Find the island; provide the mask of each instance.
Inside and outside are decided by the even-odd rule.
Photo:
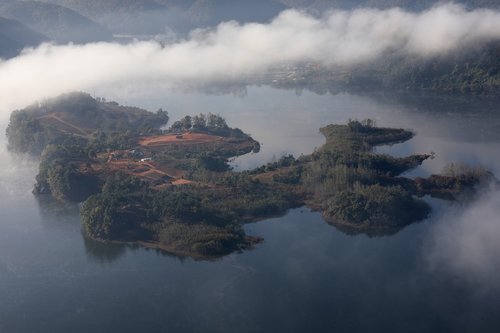
[[[449,200],[470,200],[482,184],[498,183],[492,172],[451,163],[444,174],[414,179],[400,176],[405,172],[419,166],[433,154],[420,154],[399,158],[375,152],[373,147],[403,142],[415,136],[411,130],[377,127],[373,120],[352,120],[342,125],[331,124],[319,129],[325,137],[325,144],[310,154],[297,157],[288,155],[253,170],[233,171],[228,162],[230,158],[260,150],[260,144],[242,130],[230,127],[220,115],[210,113],[186,116],[167,127],[169,114],[161,109],[154,113],[132,107],[127,107],[79,92],[62,95],[13,112],[7,130],[9,149],[15,152],[31,154],[40,158],[39,170],[33,192],[36,196],[51,196],[57,200],[81,203],[82,228],[86,236],[99,241],[132,243],[198,259],[213,258],[251,248],[263,239],[246,235],[242,225],[286,213],[291,208],[306,206],[321,213],[326,222],[345,232],[373,235],[390,234],[429,216],[432,208],[421,198],[427,195]]]

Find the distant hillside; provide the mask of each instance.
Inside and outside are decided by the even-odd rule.
[[[239,22],[265,22],[270,20],[289,7],[274,0],[254,0],[250,1],[234,0],[196,0],[187,11],[188,15],[195,23],[211,25],[215,25],[222,21],[235,20]]]
[[[0,58],[8,58],[16,56],[24,48],[30,46],[36,46],[48,38],[34,31],[17,21],[0,17]]]
[[[186,28],[186,21],[184,13],[185,8],[166,6],[153,0],[41,0],[45,2],[64,6],[80,13],[88,17],[109,29],[115,34],[159,34],[164,33],[166,29],[170,28],[175,29],[182,28]]]
[[[65,43],[69,42],[80,43],[111,40],[113,35],[106,28],[70,9],[57,5],[36,1],[11,1],[6,3],[0,3],[0,15],[17,20],[28,26],[32,29],[41,33],[47,36],[56,42]]]
[[[436,4],[445,2],[447,1],[429,0],[349,0],[278,0],[282,3],[295,8],[305,8],[318,10],[322,11],[331,8],[350,9],[360,7],[373,7],[382,9],[394,7],[399,7],[411,10],[421,10],[426,9]],[[500,8],[500,1],[496,0],[454,0],[453,2],[466,5],[469,8],[478,8],[482,7],[491,8]]]
[[[126,12],[128,13],[146,11],[164,10],[162,9],[166,8],[154,0],[43,0],[44,2],[56,4],[70,8],[88,17],[98,17],[103,14],[107,14],[112,12],[117,13],[122,13]]]
[[[235,20],[241,23],[250,22],[267,22],[284,10],[290,8],[303,8],[315,10],[320,12],[332,8],[349,9],[368,6],[383,9],[398,6],[408,10],[421,11],[441,2],[436,0],[283,0],[39,0],[48,3],[62,5],[88,17],[111,30],[116,34],[147,34],[152,35],[164,33],[169,30],[180,32],[185,32],[198,27],[214,26],[223,21]],[[455,0],[456,3],[461,3],[470,8],[486,7],[495,8],[500,8],[500,0]]]
[[[156,0],[156,2],[164,6],[169,9],[176,9],[187,10],[197,1],[195,0]]]
[[[432,73],[435,68],[444,68],[444,73],[434,72],[434,75],[428,75],[432,79],[427,83],[428,89],[438,90],[446,92],[470,92],[491,95],[500,95],[500,43],[496,43],[471,52],[463,57],[451,58],[451,61],[444,59],[439,59],[433,63],[427,65],[422,73],[422,81],[425,82],[425,70]]]
[[[349,85],[355,87],[368,88],[373,86],[399,90],[421,90],[455,94],[470,93],[484,95],[500,95],[500,43],[492,43],[483,47],[465,52],[426,60],[403,57],[387,57],[370,65],[360,66],[352,70]]]
[[[87,16],[107,27],[117,34],[153,34],[164,33],[166,29],[180,30],[184,31],[202,26],[215,25],[223,21],[236,20],[240,22],[266,22],[288,7],[276,0],[184,0],[106,0],[42,0],[46,2],[66,6]]]
[[[389,54],[376,61],[351,67],[342,67],[326,68],[316,64],[311,64],[291,70],[288,75],[272,76],[273,80],[272,85],[283,88],[300,89],[306,89],[322,94],[328,92],[337,93],[344,90],[359,91],[384,90],[391,91],[411,91],[432,92],[458,95],[467,94],[479,95],[500,96],[500,42],[496,42],[465,52],[425,59],[394,54]]]

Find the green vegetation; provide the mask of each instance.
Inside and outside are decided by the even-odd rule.
[[[362,186],[354,190],[346,191],[341,191],[329,200],[327,204],[327,208],[324,214],[325,218],[333,223],[344,224],[351,227],[361,229],[368,227],[399,228],[403,225],[422,220],[427,217],[430,212],[430,207],[423,201],[415,199],[411,194],[400,186],[390,186],[386,187],[378,185]]]
[[[425,60],[400,58],[390,59],[377,64],[376,74],[372,77],[385,87],[390,88],[403,87],[407,90],[421,90],[439,92],[451,94],[461,94],[468,93],[482,95],[497,95],[500,90],[500,44],[496,43],[491,44],[463,53],[459,53],[445,57],[438,57]],[[365,74],[360,73],[359,80],[361,84]]]
[[[399,228],[426,217],[430,210],[426,203],[413,197],[414,187],[411,180],[397,177],[402,173],[418,166],[432,155],[415,155],[402,158],[397,158],[372,152],[372,148],[377,145],[401,142],[412,138],[413,132],[401,129],[376,128],[373,122],[369,120],[363,122],[352,120],[346,125],[330,125],[321,129],[327,140],[324,146],[314,153],[302,171],[301,181],[303,188],[310,193],[312,205],[321,210],[326,220],[335,225],[347,226],[357,230]]]
[[[240,249],[244,249],[249,243],[246,239],[243,230],[236,226],[233,228],[225,228],[204,224],[200,224],[188,225],[180,223],[168,223],[163,225],[159,237],[159,243],[167,247],[175,250],[179,252],[192,253],[198,253],[202,255],[223,255]]]
[[[90,195],[99,191],[99,181],[96,175],[79,170],[80,161],[86,158],[85,152],[80,146],[70,145],[66,146],[56,145],[49,145],[43,152],[41,160],[34,190],[34,194],[49,194],[59,200],[66,200],[78,202],[84,200]]]
[[[84,93],[69,93],[53,99],[48,99],[30,106],[22,110],[14,111],[11,115],[10,122],[6,132],[10,149],[19,152],[40,155],[46,146],[50,144],[67,146],[72,145],[82,146],[87,145],[102,149],[116,147],[124,147],[130,144],[129,140],[135,136],[142,134],[152,134],[159,133],[159,129],[169,121],[168,113],[160,109],[155,114],[138,108],[121,106],[114,102],[108,102],[100,98],[95,99]]]
[[[326,139],[325,144],[311,154],[298,158],[288,155],[253,170],[238,172],[230,170],[227,158],[250,152],[258,143],[240,130],[230,128],[222,117],[214,114],[187,116],[176,122],[165,133],[159,130],[156,121],[167,122],[168,116],[163,110],[153,115],[134,108],[119,109],[124,113],[114,114],[118,106],[83,95],[75,95],[69,98],[19,111],[12,117],[8,132],[11,149],[34,153],[43,148],[35,194],[48,194],[59,200],[83,202],[81,212],[84,232],[88,237],[103,241],[135,242],[181,255],[197,257],[214,257],[249,248],[259,240],[245,235],[242,224],[282,214],[291,208],[306,205],[321,212],[327,222],[345,231],[373,234],[392,233],[429,215],[430,207],[419,196],[430,195],[451,200],[471,198],[477,185],[497,180],[485,169],[450,164],[441,175],[411,179],[399,175],[418,166],[433,155],[425,154],[398,158],[373,152],[374,146],[401,142],[413,138],[413,132],[402,129],[380,128],[371,120],[351,120],[345,125],[329,125],[321,129]],[[45,121],[47,113],[53,119]],[[94,122],[99,117],[99,126]]]
[[[396,176],[419,165],[432,155],[416,155],[403,158],[397,158],[373,153],[372,148],[377,145],[404,141],[412,137],[412,133],[406,130],[377,128],[372,121],[361,122],[353,120],[346,125],[330,125],[321,130],[327,139],[326,144],[312,154],[296,159],[290,155],[251,171],[231,172],[224,168],[218,169],[200,162],[196,172],[189,173],[191,179],[197,179],[200,184],[177,187],[171,186],[157,191],[143,183],[139,188],[132,189],[127,186],[110,186],[114,189],[111,193],[107,184],[101,193],[88,199],[82,210],[83,221],[88,234],[94,238],[120,240],[145,239],[168,251],[197,256],[220,255],[247,248],[253,243],[244,233],[241,224],[284,213],[289,208],[307,205],[322,212],[327,222],[350,232],[391,233],[409,224],[426,218],[430,212],[430,206],[416,197],[438,191],[440,197],[449,192],[449,185],[433,181],[433,176],[423,185],[422,180],[413,180]],[[450,177],[449,181],[462,184],[457,193],[463,193],[485,178],[475,168],[473,172],[468,169],[468,182],[462,183],[463,171],[459,175],[439,176]],[[131,180],[121,180],[128,184]]]
[[[188,115],[173,124],[170,129],[172,131],[180,131],[199,130],[203,131],[208,129],[217,130],[224,130],[229,128],[224,118],[219,115],[209,113],[206,115],[201,113],[192,117]]]
[[[425,179],[418,177],[415,181],[419,195],[423,195],[427,194],[450,200],[470,200],[476,194],[478,187],[486,186],[492,183],[496,182],[495,176],[489,171],[481,167],[473,167],[462,164],[450,163],[444,169],[440,175],[433,175]]]
[[[230,128],[223,117],[217,114],[210,113],[206,114],[201,113],[193,116],[188,115],[181,119],[173,123],[167,132],[176,133],[180,133],[189,131],[199,133],[208,133],[224,137],[239,138],[246,138],[248,137],[244,132],[237,128]]]
[[[158,191],[135,179],[118,174],[106,181],[101,192],[86,200],[81,211],[85,233],[94,239],[127,241],[144,240],[154,242],[161,248],[178,253],[196,253],[200,255],[220,255],[251,246],[253,242],[252,238],[246,237],[241,227],[241,221],[253,221],[260,217],[264,217],[285,212],[291,206],[291,200],[283,194],[272,191],[268,186],[254,182],[252,186],[238,187],[226,189],[191,186],[173,187]]]
[[[43,126],[42,122],[35,116],[29,113],[30,112],[14,111],[11,116],[9,125],[7,129],[7,136],[9,140],[9,149],[34,155],[40,155],[44,148],[50,144],[73,145],[81,145],[84,141],[81,137],[72,135],[66,135],[56,130],[55,128]]]

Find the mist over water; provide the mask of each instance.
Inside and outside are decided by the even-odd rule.
[[[487,190],[476,202],[465,207],[455,207],[445,213],[430,230],[427,242],[427,247],[424,251],[430,269],[437,274],[446,274],[452,276],[456,279],[465,281],[478,293],[500,295],[500,259],[498,255],[500,248],[500,190]]]
[[[28,196],[31,197],[31,187],[34,182],[34,176],[38,169],[38,160],[24,156],[14,155],[7,150],[7,146],[5,134],[4,135],[6,126],[0,123],[0,158],[2,162],[2,166],[0,174],[0,192],[2,197],[14,200]]]

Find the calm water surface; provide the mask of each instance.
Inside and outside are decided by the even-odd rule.
[[[7,154],[2,141],[0,152],[4,165],[0,179],[0,332],[142,332],[148,330],[168,332],[499,332],[500,326],[500,259],[499,194],[489,191],[476,203],[463,207],[430,200],[435,212],[430,219],[406,228],[394,235],[374,238],[347,235],[324,223],[320,215],[305,209],[291,210],[287,215],[245,226],[248,233],[265,237],[265,242],[253,250],[212,262],[181,259],[141,248],[94,243],[81,237],[79,218],[75,209],[55,210],[53,206],[37,202],[30,193],[38,163]],[[411,127],[419,134],[406,144],[380,148],[382,152],[400,155],[416,152],[436,152],[437,158],[411,173],[426,174],[439,171],[449,161],[462,161],[486,166],[500,175],[500,110],[495,103],[480,102],[404,101],[386,97],[371,98],[345,94],[320,96],[305,92],[299,97],[293,92],[263,88],[249,88],[245,97],[188,93],[164,93],[151,96],[130,96],[112,92],[103,92],[121,103],[155,109],[162,107],[169,111],[174,120],[188,113],[209,112],[222,113],[229,123],[250,133],[263,144],[261,153],[236,159],[234,166],[240,169],[254,167],[287,153],[307,154],[324,142],[317,128],[332,122],[344,122],[351,118],[373,117],[381,125]]]

